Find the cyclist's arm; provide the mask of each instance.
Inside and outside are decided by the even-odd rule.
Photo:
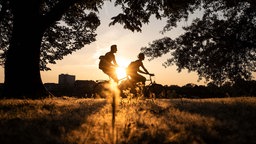
[[[145,74],[150,74],[146,68],[144,67],[143,62],[141,66],[143,68],[144,72],[141,72]]]
[[[153,73],[149,73],[147,69],[144,67],[143,62],[141,66],[145,72],[143,72],[141,73],[147,74],[151,76],[155,76],[154,75]]]
[[[147,74],[149,74],[141,70],[138,70],[139,73]]]
[[[105,54],[106,59],[109,59],[107,61],[109,66],[112,67],[117,67],[118,65],[116,61],[115,57],[116,56],[112,53],[109,52]]]
[[[118,65],[115,58],[115,57],[114,53],[112,59],[113,64],[111,64],[115,67],[118,67]]]
[[[118,66],[117,62],[116,61],[114,57],[113,62],[114,66]]]

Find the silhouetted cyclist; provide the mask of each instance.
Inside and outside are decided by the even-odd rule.
[[[104,55],[105,56],[100,56],[99,58],[100,60],[99,65],[99,69],[100,69],[106,74],[110,77],[116,82],[118,82],[118,78],[115,69],[116,71],[116,67],[118,67],[118,65],[116,61],[114,53],[118,52],[117,51],[117,45],[111,45],[110,49],[111,50]]]
[[[134,82],[136,83],[141,82],[145,85],[146,78],[138,73],[147,74],[153,76],[155,75],[150,73],[149,73],[147,69],[144,66],[142,61],[146,58],[145,57],[143,53],[139,53],[138,58],[138,60],[134,61],[131,62],[127,68],[127,75],[130,76],[133,81]],[[140,68],[140,67],[143,69],[142,71]]]

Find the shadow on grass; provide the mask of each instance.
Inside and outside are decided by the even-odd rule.
[[[5,144],[52,144],[60,144],[69,143],[65,140],[64,136],[71,131],[80,127],[90,116],[98,111],[106,105],[106,100],[101,100],[103,101],[91,102],[90,101],[86,102],[77,103],[74,105],[58,105],[51,103],[45,103],[41,105],[28,103],[13,104],[0,105],[0,111],[2,116],[0,116],[0,143]]]
[[[255,114],[256,108],[256,101],[252,102],[248,101],[235,101],[233,102],[228,100],[218,101],[214,101],[214,99],[211,100],[213,101],[204,101],[204,99],[200,100],[192,101],[184,101],[183,104],[178,105],[174,105],[177,109],[191,113],[200,114],[198,115],[209,117],[213,117],[217,119],[222,121],[234,119],[243,121],[243,123],[245,118],[248,121],[255,120],[256,116]]]
[[[217,131],[215,135],[218,135],[220,143],[230,143],[234,144],[247,143],[255,143],[256,131],[256,125],[255,121],[256,117],[256,99],[244,98],[233,98],[227,99],[210,99],[206,100],[202,99],[192,100],[186,100],[186,99],[179,103],[173,104],[174,108],[185,114],[189,115],[193,115],[195,117],[200,117],[203,119],[210,120],[213,122],[208,121],[206,126],[211,127],[211,130]],[[197,132],[192,129],[190,130],[194,133]],[[204,133],[197,133],[201,135],[204,135]],[[207,138],[204,139],[209,139],[209,133]],[[199,127],[193,127],[199,129]],[[200,120],[197,122],[200,123]],[[207,133],[207,131],[204,132]],[[213,141],[213,139],[210,140]]]
[[[256,117],[255,113],[256,107],[256,99],[252,100],[238,99],[187,99],[174,99],[164,100],[159,99],[155,100],[148,100],[143,103],[139,104],[139,107],[137,111],[138,117],[135,121],[136,130],[141,130],[136,132],[136,137],[128,139],[129,143],[137,143],[141,142],[152,143],[169,143],[176,144],[180,143],[189,144],[249,144],[255,143],[256,131],[255,127],[256,127],[255,121]]]

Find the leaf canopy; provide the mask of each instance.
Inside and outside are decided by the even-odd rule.
[[[208,81],[212,80],[215,83],[220,85],[228,81],[234,82],[241,79],[246,80],[250,80],[252,77],[252,72],[256,72],[256,16],[255,1],[232,1],[220,0],[218,1],[203,1],[202,6],[204,12],[202,18],[198,18],[194,19],[190,26],[183,27],[185,33],[174,39],[172,39],[167,37],[151,42],[148,47],[142,47],[141,50],[152,59],[160,57],[165,54],[170,54],[170,56],[163,65],[166,66],[177,65],[179,71],[186,69],[197,72],[200,80],[204,78]],[[164,31],[170,31],[169,26],[173,25],[171,21],[169,20],[166,25]]]

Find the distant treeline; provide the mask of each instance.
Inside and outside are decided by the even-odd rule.
[[[207,84],[206,86],[204,85],[198,85],[190,83],[183,86],[172,85],[168,86],[167,85],[163,86],[164,90],[161,94],[161,95],[155,97],[162,98],[178,98],[182,97],[187,98],[212,98],[229,97],[250,96],[256,96],[256,82],[255,80],[249,81],[245,81],[241,80],[233,84],[229,83],[225,83],[224,85],[220,86],[218,86],[212,83]],[[58,86],[54,88],[56,89],[48,89],[56,96],[63,96],[63,95],[67,96],[84,97],[89,97],[87,98],[93,97],[94,89],[93,89],[96,83],[96,82],[92,81],[88,81],[85,83],[77,83],[73,86]]]
[[[197,98],[214,98],[219,97],[217,98],[224,97],[230,97],[249,96],[256,96],[256,81],[254,80],[250,81],[246,81],[240,80],[242,81],[237,81],[237,82],[233,84],[229,83],[225,83],[224,85],[220,86],[218,86],[212,83],[210,83],[206,86],[203,85],[187,84],[181,87],[179,86],[174,85],[168,86],[164,86],[166,87],[167,97],[178,97]]]
[[[187,98],[213,98],[230,97],[251,96],[256,96],[256,82],[255,80],[249,81],[245,81],[241,80],[233,84],[229,83],[225,83],[224,85],[220,86],[218,86],[212,83],[207,84],[206,86],[204,85],[198,85],[191,83],[187,84],[183,86],[173,85],[168,86],[166,85],[162,87],[164,87],[164,91],[159,95],[155,97],[160,98],[182,98],[180,97]],[[46,87],[54,96],[70,96],[84,98],[89,98],[93,97],[94,89],[95,84],[96,86],[96,82],[92,81],[87,81],[83,82],[76,82],[75,85],[71,85],[47,84]],[[1,95],[3,84],[0,84],[0,95]]]

